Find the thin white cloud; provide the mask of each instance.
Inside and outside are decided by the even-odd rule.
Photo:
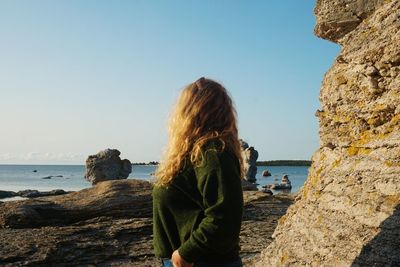
[[[38,152],[29,152],[25,153],[16,154],[10,153],[6,153],[0,154],[0,164],[3,163],[83,163],[85,159],[84,155],[80,154],[73,153],[67,152],[69,153],[58,153],[46,152],[42,153]]]

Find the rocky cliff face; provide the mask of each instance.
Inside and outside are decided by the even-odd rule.
[[[316,34],[321,37],[342,44],[342,50],[331,69],[325,75],[320,93],[321,109],[317,113],[320,123],[320,148],[313,156],[313,162],[308,179],[295,204],[290,207],[288,212],[280,221],[274,235],[275,241],[263,252],[262,259],[256,266],[400,266],[400,0],[318,0],[315,11],[317,18]]]

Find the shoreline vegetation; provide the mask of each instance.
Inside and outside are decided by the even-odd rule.
[[[270,161],[257,161],[256,165],[259,166],[311,166],[312,161],[308,160],[272,160]]]
[[[311,166],[312,161],[308,160],[271,160],[269,161],[257,161],[256,165],[259,166]],[[140,165],[159,165],[159,162],[155,161],[151,161],[147,163],[143,162],[137,162],[131,164],[135,166]]]
[[[132,163],[130,164],[134,166],[141,165],[155,165],[153,166],[159,165],[159,162],[155,161],[151,161],[147,163],[143,162],[138,162]]]

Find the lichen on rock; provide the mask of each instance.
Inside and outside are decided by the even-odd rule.
[[[255,266],[400,266],[400,96],[400,2],[395,0],[318,0],[316,9],[317,23],[315,31],[318,36],[339,43],[343,49],[334,64],[324,77],[320,94],[321,108],[316,114],[320,123],[320,147],[314,155],[308,178],[296,201],[281,220],[274,234],[274,241],[262,254],[262,260]]]

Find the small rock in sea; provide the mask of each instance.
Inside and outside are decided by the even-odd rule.
[[[42,179],[50,179],[54,177],[58,177],[61,178],[64,176],[60,175],[56,175],[58,176],[50,176],[42,177]]]
[[[266,170],[261,174],[265,177],[271,176],[271,173],[267,170]]]
[[[33,172],[37,172],[37,170],[33,170]]]

